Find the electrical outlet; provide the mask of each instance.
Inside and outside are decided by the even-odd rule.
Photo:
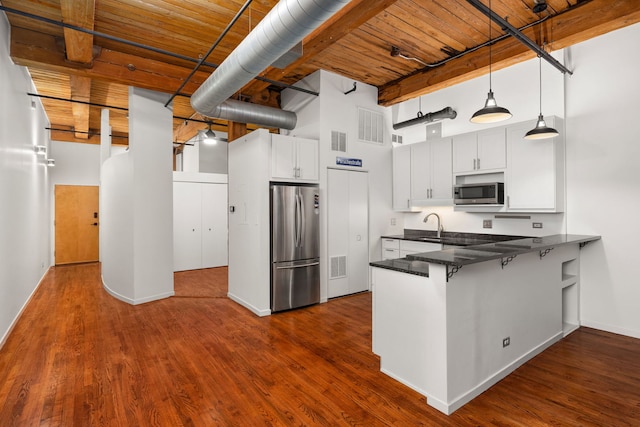
[[[543,228],[543,223],[541,222],[533,222],[532,224],[532,228],[536,228],[541,229]]]
[[[483,228],[488,228],[488,229],[492,228],[492,220],[488,219],[484,219],[486,220],[483,220]]]
[[[395,226],[396,224],[396,218],[391,218],[390,222],[391,226]]]
[[[509,346],[510,344],[510,337],[505,337],[507,338],[504,338],[502,342],[503,346],[503,348]]]

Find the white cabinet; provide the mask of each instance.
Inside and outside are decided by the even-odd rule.
[[[227,184],[216,183],[184,182],[174,181],[174,201],[173,205],[174,217],[173,235],[174,239],[174,271],[179,271],[222,266],[227,265]]]
[[[438,243],[426,242],[420,242],[404,240],[401,240],[399,245],[400,253],[400,257],[403,258],[410,254],[421,253],[425,252],[438,251],[442,250],[442,245]]]
[[[561,133],[557,137],[548,139],[528,140],[523,138],[526,132],[532,129],[537,124],[535,120],[521,123],[507,127],[508,161],[505,188],[505,203],[508,211],[537,212],[562,212],[564,208],[564,157],[563,124],[561,120],[554,116],[546,118],[547,125],[555,128]]]
[[[452,204],[452,188],[453,184],[452,173],[452,150],[450,137],[411,145],[411,206],[446,205]]]
[[[453,137],[453,173],[459,173],[482,172],[503,169],[506,167],[506,150],[505,127],[499,127],[476,132],[458,135]]]
[[[382,240],[382,260],[395,259],[400,258],[400,251],[399,247],[400,239],[384,238]]]
[[[393,204],[394,210],[403,211],[409,211],[416,207],[434,205],[452,205],[452,188],[453,182],[451,165],[452,159],[450,137],[437,140],[422,142],[394,148],[393,153]]]
[[[271,134],[271,174],[273,179],[278,180],[295,181],[299,180],[308,181],[318,181],[319,177],[318,154],[318,141],[311,139],[301,138],[284,135]]]
[[[439,251],[442,250],[442,245],[438,243],[426,242],[421,242],[409,240],[386,238],[382,238],[382,260],[403,258],[411,254],[435,251]]]
[[[393,150],[393,209],[399,211],[406,211],[411,210],[411,145],[395,147]]]

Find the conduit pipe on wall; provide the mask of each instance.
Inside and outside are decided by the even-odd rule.
[[[400,129],[406,127],[418,124],[429,123],[437,120],[450,119],[455,119],[458,113],[450,107],[447,107],[439,111],[425,114],[423,114],[420,112],[416,118],[402,122],[397,123],[393,125],[394,130]]]
[[[350,0],[281,0],[207,79],[191,97],[191,105],[197,112],[205,116],[286,129],[294,129],[297,119],[295,113],[288,111],[227,99],[292,48],[346,4]],[[227,117],[220,117],[223,110]]]

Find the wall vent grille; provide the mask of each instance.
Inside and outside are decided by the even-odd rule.
[[[347,256],[336,256],[330,258],[330,279],[334,279],[344,277],[346,277],[346,266]]]
[[[346,152],[347,150],[346,146],[347,144],[347,135],[345,132],[335,131],[331,131],[331,151]]]
[[[362,108],[358,108],[358,139],[363,141],[382,144],[384,140],[383,136],[384,124],[384,119],[383,114]]]

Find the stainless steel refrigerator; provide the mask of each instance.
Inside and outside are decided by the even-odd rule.
[[[317,186],[282,184],[272,183],[270,187],[271,227],[271,259],[272,263],[271,280],[271,311],[276,312],[318,303],[320,299],[320,264],[319,231],[319,191]]]

